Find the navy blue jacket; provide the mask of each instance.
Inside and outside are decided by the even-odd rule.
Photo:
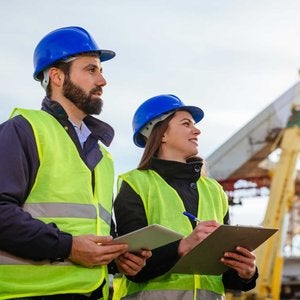
[[[72,237],[69,233],[60,231],[54,223],[50,224],[46,224],[38,220],[32,218],[30,214],[21,209],[34,183],[39,166],[39,160],[35,140],[31,126],[22,116],[16,116],[0,125],[0,249],[8,252],[20,257],[36,260],[50,259],[50,261],[67,258],[70,253],[72,242]],[[102,158],[102,154],[98,146],[99,139],[104,145],[109,146],[114,136],[114,130],[107,124],[91,116],[87,116],[84,121],[91,133],[84,145],[83,150],[81,146],[73,126],[68,120],[68,116],[58,102],[52,101],[45,97],[42,103],[42,109],[55,117],[66,129],[77,148],[83,161],[84,161],[91,171]]]

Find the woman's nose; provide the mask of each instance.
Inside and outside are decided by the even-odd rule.
[[[200,135],[201,134],[201,130],[198,128],[194,126],[194,132],[196,135]]]

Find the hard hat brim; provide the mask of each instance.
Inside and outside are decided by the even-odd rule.
[[[116,53],[114,51],[110,50],[101,50],[100,53],[100,60],[101,62],[110,60],[111,59],[115,57],[116,55]]]
[[[179,109],[184,110],[185,110],[191,113],[192,116],[195,122],[196,123],[200,122],[203,118],[204,117],[204,113],[203,110],[198,107],[194,106],[183,106],[183,107]]]

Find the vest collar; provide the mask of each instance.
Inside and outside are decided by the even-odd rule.
[[[91,135],[102,142],[105,146],[109,146],[114,138],[114,129],[108,124],[88,114],[83,120],[91,132]],[[54,116],[62,125],[65,125],[68,120],[68,116],[62,106],[55,100],[51,100],[47,97],[45,97],[42,102],[42,110],[47,112]]]

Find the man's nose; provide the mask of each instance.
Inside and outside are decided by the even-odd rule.
[[[98,80],[97,78],[97,83],[95,83],[99,86],[104,86],[108,83],[107,82],[102,73],[99,73]]]

